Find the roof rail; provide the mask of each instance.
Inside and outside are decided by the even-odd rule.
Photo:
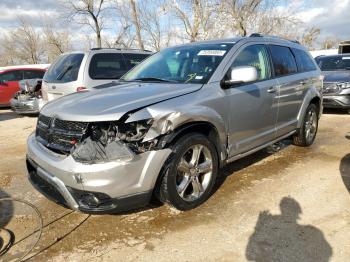
[[[139,51],[150,52],[154,52],[149,50],[144,49],[130,48],[113,48],[107,47],[105,48],[92,48],[89,50],[96,50],[111,49],[123,51],[121,50],[129,51],[127,50],[132,51]]]
[[[280,39],[292,42],[298,44],[300,44],[300,42],[296,40],[292,40],[277,36],[271,35],[264,35],[260,33],[253,33],[248,37],[267,37]]]

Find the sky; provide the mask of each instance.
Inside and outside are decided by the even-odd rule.
[[[291,6],[300,5],[294,16],[303,21],[307,27],[315,26],[321,29],[321,33],[320,38],[331,37],[344,40],[346,39],[350,40],[350,0],[294,0],[288,5],[282,8],[291,8]],[[35,26],[40,27],[42,17],[45,17],[53,21],[57,28],[62,28],[62,26],[68,26],[74,32],[78,34],[81,33],[81,28],[72,24],[62,25],[62,23],[55,19],[61,12],[60,3],[56,0],[0,0],[0,10],[2,10],[0,18],[0,35],[9,30],[12,30],[18,26],[18,16],[22,17],[29,21]]]

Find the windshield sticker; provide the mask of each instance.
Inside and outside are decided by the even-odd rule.
[[[198,54],[198,56],[223,56],[226,52],[226,50],[201,50]]]
[[[203,76],[196,76],[195,79],[198,80],[202,80],[203,78]]]
[[[342,57],[342,60],[350,60],[350,57]]]

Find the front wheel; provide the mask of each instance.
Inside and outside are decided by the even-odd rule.
[[[218,171],[218,159],[217,152],[214,145],[208,138],[203,135],[195,133],[191,133],[186,135],[178,140],[172,148],[172,153],[164,167],[161,176],[161,182],[157,189],[157,196],[161,202],[170,204],[180,210],[188,210],[197,207],[209,198],[213,190]]]
[[[293,137],[293,143],[298,146],[308,147],[308,146],[312,145],[316,137],[317,132],[318,128],[318,110],[316,105],[314,104],[310,104],[307,109],[304,116],[303,122],[301,127],[298,131]]]

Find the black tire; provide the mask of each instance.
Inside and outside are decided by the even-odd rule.
[[[313,144],[314,140],[315,140],[318,129],[319,111],[316,105],[314,104],[310,104],[307,109],[304,116],[302,125],[301,127],[293,137],[293,144],[299,146],[303,147],[307,147]],[[307,127],[309,119],[310,113],[312,114],[312,113],[316,116],[315,123],[314,133],[310,138],[307,134]]]
[[[159,181],[155,192],[156,197],[163,203],[167,203],[179,210],[183,211],[192,209],[200,205],[208,199],[212,194],[218,172],[218,155],[214,144],[204,135],[196,133],[190,133],[185,135],[175,142],[175,144],[171,147],[172,153],[164,165],[161,172]],[[184,178],[186,173],[180,175],[181,171],[178,171],[178,167],[180,162],[186,155],[192,147],[196,147],[202,145],[207,155],[210,154],[212,159],[211,172],[211,176],[207,179],[206,188],[197,199],[189,200],[184,200],[178,192],[178,181],[179,177]],[[191,190],[191,186],[194,194],[193,180],[186,189]],[[201,153],[201,159],[203,160],[205,156],[204,153]],[[192,158],[194,154],[192,150]],[[199,174],[199,180],[201,175]]]

